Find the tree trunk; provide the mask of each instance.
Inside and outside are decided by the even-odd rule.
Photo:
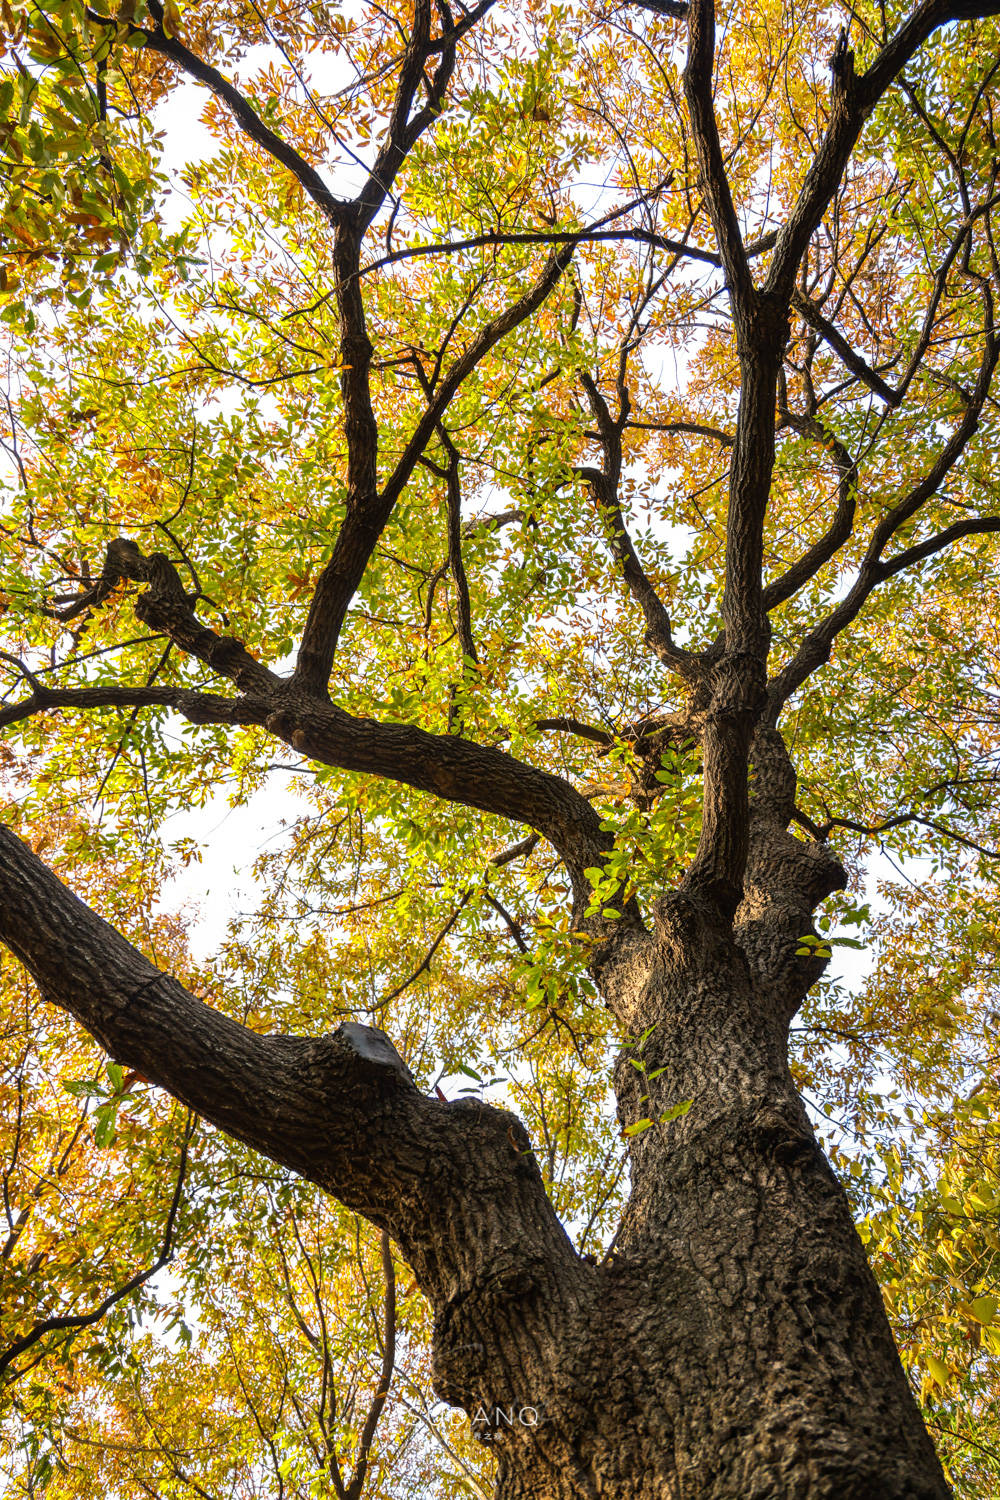
[[[613,1251],[600,1267],[579,1258],[553,1211],[526,1133],[514,1116],[475,1100],[446,1103],[422,1096],[386,1036],[354,1022],[318,1039],[256,1035],[187,992],[74,897],[17,838],[0,828],[0,939],[26,963],[47,999],[74,1014],[120,1062],[140,1070],[221,1127],[319,1184],[392,1235],[434,1310],[434,1383],[442,1398],[467,1411],[476,1434],[495,1447],[499,1461],[498,1500],[874,1500],[940,1500],[949,1493],[907,1383],[842,1190],[815,1140],[785,1063],[788,1022],[816,964],[795,954],[813,901],[839,874],[827,856],[785,834],[770,802],[758,791],[746,892],[734,927],[681,891],[661,900],[654,930],[616,923],[594,968],[630,1042],[615,1068],[622,1126],[650,1117],[656,1122],[632,1137],[632,1193]],[[659,1117],[689,1099],[688,1113],[662,1123]]]
[[[778,1046],[769,1044],[755,993],[737,949],[709,945],[698,973],[655,972],[636,988],[635,1011],[662,1015],[642,1054],[649,1073],[666,1068],[649,1086],[625,1056],[617,1073],[624,1120],[662,1112],[685,1097],[695,1101],[686,1116],[647,1129],[634,1140],[635,1189],[617,1246],[601,1267],[577,1264],[554,1285],[543,1275],[512,1279],[485,1309],[478,1288],[462,1303],[438,1309],[434,1346],[438,1390],[468,1410],[478,1435],[494,1444],[499,1457],[498,1500],[865,1500],[942,1500],[949,1492],[899,1361],[880,1296],[852,1222],[846,1198],[814,1136]]]

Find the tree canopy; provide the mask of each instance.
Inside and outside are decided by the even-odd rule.
[[[957,1495],[986,1499],[1000,1482],[1000,1146],[997,1121],[1000,636],[997,357],[1000,32],[988,5],[822,5],[774,0],[476,4],[0,0],[0,315],[4,344],[0,694],[3,821],[150,963],[208,1002],[225,1038],[387,1035],[424,1096],[510,1108],[579,1258],[613,1256],[641,1155],[697,1123],[698,1095],[659,1096],[647,1033],[606,999],[606,952],[654,928],[665,893],[684,892],[731,923],[753,907],[746,822],[771,794],[754,725],[779,730],[799,780],[788,810],[797,848],[835,858],[817,918],[779,891],[804,1000],[790,1027],[792,1074],[849,1197],[910,1379]],[[376,1158],[348,1120],[335,1192],[283,1132],[280,1064],[261,1086],[272,1156],[228,1103],[212,1116],[213,1062],[166,1080],[61,994],[58,973],[91,939],[64,936],[55,884],[48,958],[3,953],[0,1034],[0,1494],[123,1497],[490,1495],[496,1436],[442,1402],[425,1291],[430,1252],[401,1246]],[[210,954],[171,882],[228,837],[223,812],[249,803],[269,823],[245,898]],[[612,1088],[616,1056],[636,1088]]]

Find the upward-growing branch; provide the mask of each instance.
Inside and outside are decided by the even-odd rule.
[[[751,736],[762,706],[769,633],[763,598],[763,540],[765,515],[773,471],[777,382],[787,331],[787,300],[759,291],[754,285],[723,156],[713,102],[714,14],[713,0],[694,0],[689,9],[688,52],[685,87],[703,189],[714,226],[732,308],[740,370],[740,396],[729,476],[723,603],[724,643],[716,658],[704,702],[703,754],[704,776],[703,822],[698,849],[685,881],[687,889],[731,919],[741,898],[748,851],[749,821],[747,778]]]
[[[376,545],[426,447],[463,382],[498,342],[531,316],[553,291],[573,254],[575,242],[552,253],[539,276],[520,298],[481,328],[438,385],[394,469],[380,491],[376,487],[375,461],[377,436],[365,374],[363,389],[356,369],[343,373],[346,413],[350,389],[352,418],[347,424],[349,489],[346,514],[335,542],[332,557],[320,575],[311,603],[296,665],[295,684],[313,693],[325,695],[343,622]],[[353,272],[349,289],[345,288],[342,316],[359,368],[366,372],[371,358],[357,276],[357,258],[353,251]]]
[[[924,0],[876,55],[870,67],[862,75],[855,74],[855,61],[845,28],[831,62],[833,79],[829,122],[819,148],[805,176],[794,207],[779,234],[764,289],[786,301],[791,296],[802,257],[841,182],[849,158],[868,116],[922,44],[939,28],[950,23],[1000,14],[1000,5],[993,0],[982,3],[950,3],[946,0]]]
[[[737,317],[752,310],[755,294],[747,254],[733,200],[720,141],[713,100],[713,77],[715,58],[715,0],[693,0],[688,7],[688,54],[684,83],[701,177],[701,184],[714,228],[720,257]]]

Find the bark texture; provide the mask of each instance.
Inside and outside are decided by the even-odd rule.
[[[499,1457],[498,1500],[939,1500],[949,1493],[912,1398],[843,1192],[817,1144],[785,1063],[788,1020],[815,964],[794,955],[808,909],[842,877],[824,850],[792,838],[780,824],[789,786],[778,736],[763,731],[756,756],[780,790],[754,798],[747,892],[732,929],[686,892],[662,900],[653,932],[626,927],[611,933],[594,966],[610,1003],[631,1036],[649,1032],[642,1053],[649,1084],[623,1052],[614,1077],[623,1125],[691,1098],[688,1114],[647,1130],[632,1140],[633,1192],[614,1251],[599,1267],[578,1257],[550,1206],[528,1136],[514,1116],[476,1101],[445,1103],[422,1095],[385,1035],[350,1022],[331,1035],[307,1038],[255,1035],[187,992],[74,897],[18,838],[0,830],[0,938],[30,969],[46,998],[72,1012],[121,1063],[138,1068],[217,1125],[327,1189],[391,1234],[434,1310],[434,1381],[442,1398],[462,1408]]]

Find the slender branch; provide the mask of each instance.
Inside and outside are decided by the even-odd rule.
[[[861,380],[890,408],[895,408],[902,398],[852,347],[835,326],[824,317],[814,302],[800,290],[794,289],[791,295],[791,304],[809,326],[816,331],[838,356],[849,371]]]
[[[674,642],[669,615],[639,558],[626,526],[619,495],[619,487],[623,466],[621,435],[629,414],[628,390],[623,392],[622,409],[617,420],[612,418],[607,402],[589,373],[582,372],[580,378],[596,421],[603,451],[602,469],[584,466],[577,468],[578,475],[588,483],[600,514],[610,527],[609,545],[629,591],[641,610],[646,623],[646,642],[663,663],[691,681],[699,680],[702,673],[697,658]]]
[[[945,548],[953,542],[969,535],[994,533],[1000,529],[1000,515],[972,518],[955,523],[921,542],[913,545],[883,563],[881,569],[882,578],[886,579],[922,561]]]
[[[953,542],[965,536],[1000,532],[1000,515],[962,520],[907,549],[885,562],[871,561],[864,564],[853,586],[844,599],[828,616],[808,633],[795,656],[769,685],[769,717],[773,723],[785,702],[816,669],[828,661],[834,640],[854,619],[873,590],[879,583],[941,551]]]
[[[805,176],[795,204],[778,237],[763,290],[784,300],[790,298],[803,255],[842,179],[845,167],[867,117],[921,45],[941,26],[957,21],[981,18],[1000,13],[1000,6],[993,0],[982,3],[951,3],[947,0],[923,0],[885,45],[864,74],[857,76],[846,29],[842,32],[830,64],[833,76],[829,123],[819,148]]]
[[[172,687],[134,687],[110,685],[76,689],[43,687],[28,698],[0,710],[0,728],[21,722],[39,713],[65,709],[168,707],[180,713],[192,723],[246,725],[260,722],[260,710],[246,700],[225,698],[219,695]]]
[[[559,230],[488,232],[459,240],[441,241],[414,246],[403,246],[359,267],[355,274],[360,278],[397,263],[412,259],[465,252],[471,249],[524,245],[554,245],[609,241],[632,240],[665,250],[675,256],[693,259],[714,267],[720,266],[719,256],[714,252],[639,226],[626,226],[617,230],[603,227],[644,205],[671,182],[669,178],[648,193],[606,213],[585,228],[577,230]],[[296,309],[285,315],[286,319],[309,315],[329,301],[338,291],[335,286],[304,308]],[[748,249],[748,254],[760,254],[773,243],[774,235],[769,235]]]
[[[985,846],[939,821],[914,812],[895,815],[877,824],[869,825],[855,820],[836,817],[828,819],[818,831],[818,837],[824,840],[835,827],[873,837],[909,823],[914,823],[932,830],[946,838],[959,843],[965,847],[990,859],[1000,860],[1000,849]]]
[[[464,658],[479,663],[472,628],[470,592],[462,554],[462,539],[460,455],[443,425],[439,425],[439,433],[448,458],[447,481],[448,543],[448,561],[455,587],[456,609],[456,625],[459,644]]]
[[[376,1003],[375,1009],[385,1011],[389,1004],[403,993],[423,974],[429,972],[431,963],[440,946],[452,929],[472,896],[474,890],[470,887],[464,891],[446,921],[432,941],[429,948],[417,966],[409,976]]]
[[[355,275],[363,277],[387,266],[410,259],[464,252],[471,249],[517,245],[552,245],[631,240],[663,250],[672,256],[692,259],[714,268],[721,268],[721,258],[717,252],[637,226],[629,226],[619,229],[606,229],[599,227],[647,201],[649,197],[635,200],[606,215],[585,229],[560,231],[492,232],[455,241],[444,241],[409,247],[402,247],[359,267]],[[764,254],[773,247],[778,231],[769,231],[745,247],[748,260]],[[310,315],[336,296],[335,286],[305,307],[294,309],[283,316],[288,319]]]
[[[624,430],[631,430],[695,436],[709,438],[717,442],[724,448],[731,448],[734,443],[733,435],[711,425],[683,420],[665,422],[629,420],[624,423]]]
[[[361,1429],[353,1475],[345,1490],[345,1500],[360,1500],[377,1426],[387,1399],[395,1363],[396,1339],[396,1281],[391,1244],[388,1234],[383,1230],[380,1235],[380,1248],[384,1281],[382,1359],[378,1384]]]
[[[782,413],[782,425],[813,439],[829,451],[838,475],[838,505],[829,526],[823,536],[778,578],[765,587],[763,599],[764,607],[768,612],[790,598],[824,566],[852,535],[857,499],[857,465],[843,444],[818,418],[804,418],[786,410]]]
[[[146,557],[131,539],[119,537],[108,545],[101,575],[97,582],[54,616],[63,623],[103,605],[120,584],[127,581],[143,583],[147,588],[135,600],[135,613],[139,620],[166,636],[185,653],[195,656],[213,670],[229,678],[244,691],[272,691],[280,680],[252,656],[237,638],[220,635],[199,621],[194,612],[192,598],[184,588],[176,568],[164,554],[156,552]]]
[[[379,493],[374,486],[374,458],[365,418],[365,435],[358,435],[348,426],[348,450],[363,453],[364,475],[359,474],[330,559],[317,581],[302,639],[294,678],[296,685],[314,694],[325,694],[340,633],[349,606],[369,560],[401,494],[451,402],[467,377],[498,342],[533,314],[551,294],[571,258],[576,242],[552,254],[534,284],[514,303],[484,325],[438,385],[390,477]]]
[[[956,260],[967,250],[973,226],[996,205],[997,197],[992,194],[967,213],[958,225],[947,250],[935,274],[932,290],[924,315],[919,335],[905,369],[896,385],[892,386],[857,353],[832,323],[825,319],[816,304],[799,289],[792,290],[791,305],[838,355],[848,370],[864,382],[885,405],[894,410],[901,404],[926,355],[936,324],[938,309]]]
[[[294,147],[268,127],[246,97],[214,67],[206,63],[179,40],[166,34],[163,27],[164,13],[159,0],[148,0],[148,8],[157,26],[152,32],[135,27],[132,33],[141,32],[145,47],[171,60],[191,77],[204,84],[224,102],[247,136],[293,174],[304,190],[332,224],[342,223],[352,207],[350,202],[335,196],[316,171]],[[105,26],[116,23],[88,9],[88,18]]]
[[[25,1335],[0,1354],[0,1379],[18,1357],[50,1333],[73,1331],[96,1324],[118,1303],[145,1284],[172,1259],[174,1231],[186,1173],[188,1149],[194,1126],[194,1116],[190,1112],[182,1139],[180,1157],[174,1190],[166,1220],[159,1254],[151,1265],[135,1274],[88,1313],[56,1315],[37,1321]],[[3,1380],[3,1384],[11,1385],[24,1372],[15,1370]]]

